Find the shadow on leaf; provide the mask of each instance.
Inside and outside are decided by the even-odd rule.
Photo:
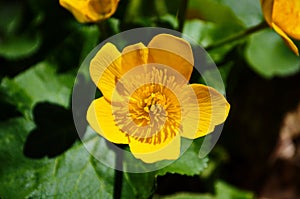
[[[8,103],[1,100],[0,101],[0,110],[1,108],[0,117],[0,121],[8,120],[8,119],[21,116],[23,115],[18,111],[16,107]],[[0,95],[1,97],[1,93]]]
[[[54,157],[61,154],[69,148],[71,147],[78,137],[78,135],[74,124],[71,110],[68,110],[61,106],[55,104],[47,103],[38,103],[34,109],[34,120],[36,124],[36,128],[32,130],[27,139],[24,146],[24,152],[25,156],[32,158],[41,158],[45,156]]]

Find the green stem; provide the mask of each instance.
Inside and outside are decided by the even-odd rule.
[[[123,176],[123,155],[124,155],[122,151],[116,151],[115,163],[116,165],[114,179],[114,187],[113,198],[116,199],[121,199],[122,194]],[[121,144],[120,148],[123,149],[122,145]]]
[[[102,21],[101,21],[97,23],[98,28],[100,32],[100,41],[102,41],[106,39],[112,35],[112,33],[109,26],[109,22],[106,20]]]
[[[180,6],[179,8],[177,18],[178,16],[178,31],[181,32],[183,31],[184,23],[186,15],[186,12],[188,4],[188,0],[181,0],[179,7]]]
[[[248,36],[265,28],[269,26],[268,25],[264,20],[263,22],[244,31],[237,34],[224,39],[220,41],[210,45],[205,48],[208,51],[212,50],[227,44],[232,42],[235,41],[242,39]]]

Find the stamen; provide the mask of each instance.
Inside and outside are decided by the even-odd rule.
[[[165,141],[168,139],[173,137],[180,133],[181,113],[180,105],[176,96],[172,90],[176,90],[180,89],[180,85],[177,84],[174,76],[168,75],[168,71],[165,69],[152,68],[151,72],[147,73],[142,73],[136,74],[130,78],[120,79],[123,91],[117,96],[123,99],[118,99],[118,103],[112,103],[113,107],[113,113],[116,123],[121,130],[132,138],[144,143],[153,144],[155,145]]]

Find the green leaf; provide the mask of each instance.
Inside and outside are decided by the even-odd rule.
[[[33,198],[46,198],[55,196],[57,198],[96,198],[112,198],[113,192],[113,176],[114,170],[103,165],[93,158],[86,150],[82,144],[76,145],[70,150],[63,155],[57,158],[51,162],[51,165],[47,165],[47,169],[40,173],[39,180],[39,184],[29,196]],[[90,147],[98,147],[96,144],[97,140],[89,140]]]
[[[246,27],[240,19],[233,11],[229,6],[225,4],[225,0],[190,0],[189,2],[187,14],[188,18],[192,19],[185,22],[183,33],[191,37],[201,45],[205,48],[209,48],[209,54],[215,62],[222,62],[225,56],[234,46],[242,41],[242,40],[235,41],[224,45],[213,48],[210,47],[217,43],[221,42],[238,34],[244,31]]]
[[[224,39],[236,34],[241,31],[245,29],[239,26],[224,26],[224,24],[220,24],[213,22],[205,21],[197,19],[192,19],[194,20],[190,20],[186,21],[184,28],[183,33],[186,34],[191,37],[200,44],[206,47],[216,42]]]
[[[125,177],[125,178],[133,191],[134,197],[135,198],[142,198],[146,199],[151,197],[153,195],[155,186],[156,179],[155,174],[154,172],[148,172],[146,173],[124,173]]]
[[[158,16],[166,14],[167,10],[166,6],[164,1],[160,0],[145,1],[141,0],[134,0],[136,1],[131,1],[129,2],[126,14],[126,18],[125,21],[133,21],[139,17],[148,17]]]
[[[202,1],[196,0],[190,0],[188,6],[188,12],[192,12],[206,21],[210,21],[221,25],[222,24],[225,26],[233,28],[234,27],[239,28],[243,28],[243,24],[242,23],[236,16],[229,7],[225,5],[221,2],[219,2],[215,0],[200,0]]]
[[[33,107],[35,103],[42,101],[46,101],[58,104],[68,108],[71,92],[74,80],[74,75],[70,74],[56,74],[56,67],[46,62],[42,62],[17,76],[14,80],[16,84],[18,84],[20,88],[24,90],[27,95],[29,96],[32,101],[31,107]]]
[[[159,19],[160,22],[170,24],[173,29],[177,29],[179,25],[177,18],[173,15],[169,14],[164,14],[166,15],[162,15]]]
[[[215,184],[215,191],[216,195],[214,196],[210,194],[200,194],[184,193],[180,193],[169,196],[161,197],[156,196],[154,199],[252,199],[254,198],[254,194],[250,192],[242,190],[240,190],[226,183],[221,181],[217,181]]]
[[[19,28],[22,17],[23,12],[22,7],[22,3],[20,3],[9,1],[7,1],[1,2],[0,11],[0,33],[7,35],[12,34]]]
[[[216,0],[220,3],[225,6],[226,6],[232,10],[232,11],[240,21],[242,21],[245,26],[250,27],[260,23],[263,19],[260,3],[260,1],[250,0],[242,0],[237,3],[236,0]]]
[[[1,160],[0,169],[0,180],[1,184],[0,189],[0,194],[2,198],[25,198],[38,184],[37,180],[39,175],[39,170],[43,170],[43,167],[47,165],[50,162],[46,160],[40,160],[34,161],[27,158],[23,155],[23,144],[29,131],[34,128],[34,124],[32,122],[19,118],[0,123],[0,162]]]
[[[178,11],[179,2],[178,0],[174,0],[170,2],[163,0],[154,0],[150,1],[137,0],[133,1],[129,1],[126,12],[124,20],[121,20],[122,27],[126,27],[126,31],[130,27],[143,27],[152,26],[172,28],[177,28],[178,24],[177,18],[175,18],[175,14],[176,16]]]
[[[229,73],[231,70],[233,64],[230,62],[229,62],[217,68],[206,70],[202,75],[199,81],[199,83],[206,84],[206,85],[209,83],[208,87],[209,86],[210,86],[214,88],[224,95],[226,94],[226,89],[225,89],[227,85],[226,84],[228,77]],[[219,75],[221,75],[222,81],[216,81],[216,80]]]
[[[229,161],[229,155],[226,150],[226,149],[220,146],[215,146],[213,150],[210,152],[209,159],[208,167],[203,171],[200,175],[202,179],[208,179],[213,177],[214,176],[219,175],[215,173],[218,173],[221,167]]]
[[[31,35],[33,34],[28,34],[26,35],[22,35],[12,36],[7,38],[3,41],[0,41],[0,47],[1,45],[0,52],[0,56],[2,56],[9,59],[18,59],[23,58],[27,56],[29,56],[36,52],[39,48],[41,44],[41,37],[39,34]]]
[[[215,185],[215,190],[217,199],[252,199],[254,198],[254,194],[250,192],[246,191],[240,190],[224,182],[220,181],[218,181]]]
[[[218,35],[216,35],[218,32],[218,28],[216,24],[212,22],[208,22],[196,19],[192,20],[186,21],[184,26],[183,33],[194,39],[198,44],[200,44],[205,47],[213,43],[215,39],[217,39]],[[219,35],[222,37],[223,37],[223,35]],[[214,33],[216,34],[211,34]]]
[[[199,159],[199,150],[201,145],[198,141],[194,141],[191,145],[183,154],[179,159],[175,161],[171,164],[157,171],[157,175],[164,175],[167,173],[175,173],[183,175],[187,175],[190,176],[200,174],[207,166],[208,158]],[[184,146],[188,146],[190,144],[190,140],[189,140],[182,138],[182,143],[180,143]],[[201,140],[201,137],[200,139],[197,140]]]
[[[216,198],[209,194],[203,194],[187,193],[177,193],[179,194],[170,195],[172,196],[158,197],[154,197],[154,199],[214,199]]]
[[[73,74],[57,74],[55,67],[46,62],[42,62],[15,77],[14,79],[5,78],[1,81],[0,88],[0,95],[3,101],[13,105],[27,118],[32,118],[31,110],[37,102],[46,101],[55,103],[63,106],[68,107],[70,99],[71,91],[73,84],[74,78]]]
[[[0,190],[1,198],[47,198],[51,197],[60,198],[101,198],[112,198],[113,192],[113,182],[114,170],[104,165],[90,155],[83,144],[79,143],[75,144],[70,150],[54,159],[45,159],[35,160],[27,158],[23,155],[23,144],[29,132],[34,128],[34,124],[30,121],[20,118],[0,123],[0,179],[1,183]],[[88,131],[85,140],[86,145],[90,150],[103,153],[112,158],[113,153],[106,145],[103,138],[96,136],[90,137]],[[131,190],[124,189],[122,193],[132,199]],[[130,187],[124,180],[124,187]]]
[[[184,26],[183,33],[187,35],[197,42],[199,44],[205,48],[218,42],[222,41],[227,38],[231,37],[244,29],[240,29],[242,28],[231,26],[226,26],[225,28],[224,24],[218,24],[213,22],[209,22],[197,19],[193,19],[193,20],[186,21]],[[239,41],[235,41],[235,42],[230,43],[211,50],[210,49],[209,54],[214,61],[217,62],[221,62],[224,57]]]
[[[84,26],[80,29],[80,33],[82,36],[84,41],[81,53],[80,63],[83,62],[83,61],[90,52],[91,50],[97,46],[100,34],[99,28],[95,25],[93,26]]]
[[[173,15],[177,15],[179,10],[180,5],[182,5],[182,1],[180,0],[174,0],[170,1],[168,0],[160,0],[158,1],[163,1],[165,4],[167,10],[169,14]]]
[[[125,180],[128,185],[129,192],[127,194],[131,191],[135,198],[149,198],[153,193],[156,176],[160,175],[164,175],[167,173],[176,173],[184,175],[197,175],[207,167],[208,158],[200,159],[198,155],[202,140],[197,138],[182,156],[177,160],[170,165],[159,170],[155,171],[149,172],[148,164],[146,164],[141,161],[136,160],[131,153],[125,153],[124,156],[124,167],[126,170],[130,166],[130,171],[145,171],[145,173],[124,173]],[[106,158],[106,162],[111,165],[115,157],[115,154],[111,150],[103,149],[95,150],[92,152],[99,155],[101,159]],[[190,141],[191,140],[183,139],[182,140],[183,149],[187,147],[191,144]],[[161,163],[166,163],[163,161],[156,163],[159,168]],[[95,135],[91,135],[90,139],[94,139]],[[135,164],[132,164],[132,159],[135,159]],[[100,136],[96,136],[98,140]],[[100,139],[103,140],[103,138]]]
[[[0,92],[1,100],[2,100],[12,105],[16,106],[17,110],[21,112],[26,118],[30,118],[31,112],[31,107],[32,101],[31,99],[24,91],[19,85],[12,80],[7,78],[3,78],[1,83],[0,86]]]
[[[300,58],[298,57],[289,49],[280,36],[270,29],[267,29],[254,34],[250,38],[249,43],[246,49],[245,55],[247,60],[252,68],[254,70],[262,76],[266,78],[270,78],[274,76],[285,76],[293,74],[299,71],[300,67]]]
[[[139,198],[144,199],[150,198],[154,192],[155,184],[156,179],[155,172],[146,172],[146,169],[144,173],[131,173],[123,172],[123,179],[122,198]],[[94,150],[89,143],[87,143],[89,151],[90,151],[100,159],[104,161],[106,165],[111,165],[109,166],[114,167],[114,162],[116,157],[115,152],[111,149],[109,145],[107,145],[105,139],[99,135],[89,128],[85,136],[85,140],[96,140]],[[132,154],[128,157],[128,154],[124,154],[123,166],[126,170],[126,164],[129,158],[134,158]],[[144,164],[135,164],[129,166],[133,167],[135,166],[141,168],[138,170],[143,172]]]

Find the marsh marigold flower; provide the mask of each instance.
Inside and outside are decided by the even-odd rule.
[[[119,0],[60,0],[59,2],[61,6],[62,6],[71,12],[78,21],[82,23],[97,22],[105,19],[111,17],[109,16],[113,15],[117,8]]]
[[[298,48],[294,43],[289,37],[296,39],[300,39],[300,0],[261,0],[262,7],[265,18],[267,22],[284,40],[293,51],[299,56]]]
[[[102,92],[103,97],[93,100],[87,112],[87,119],[91,127],[102,136],[113,143],[128,144],[133,155],[147,163],[151,163],[166,159],[177,159],[180,154],[180,143],[181,137],[193,139],[206,135],[214,130],[215,126],[224,122],[228,114],[230,106],[222,94],[210,87],[199,84],[188,84],[193,68],[194,62],[192,50],[190,44],[183,39],[167,34],[160,34],[151,39],[147,47],[140,43],[125,47],[121,52],[111,43],[106,43],[97,53],[90,63],[90,74],[93,81]]]

